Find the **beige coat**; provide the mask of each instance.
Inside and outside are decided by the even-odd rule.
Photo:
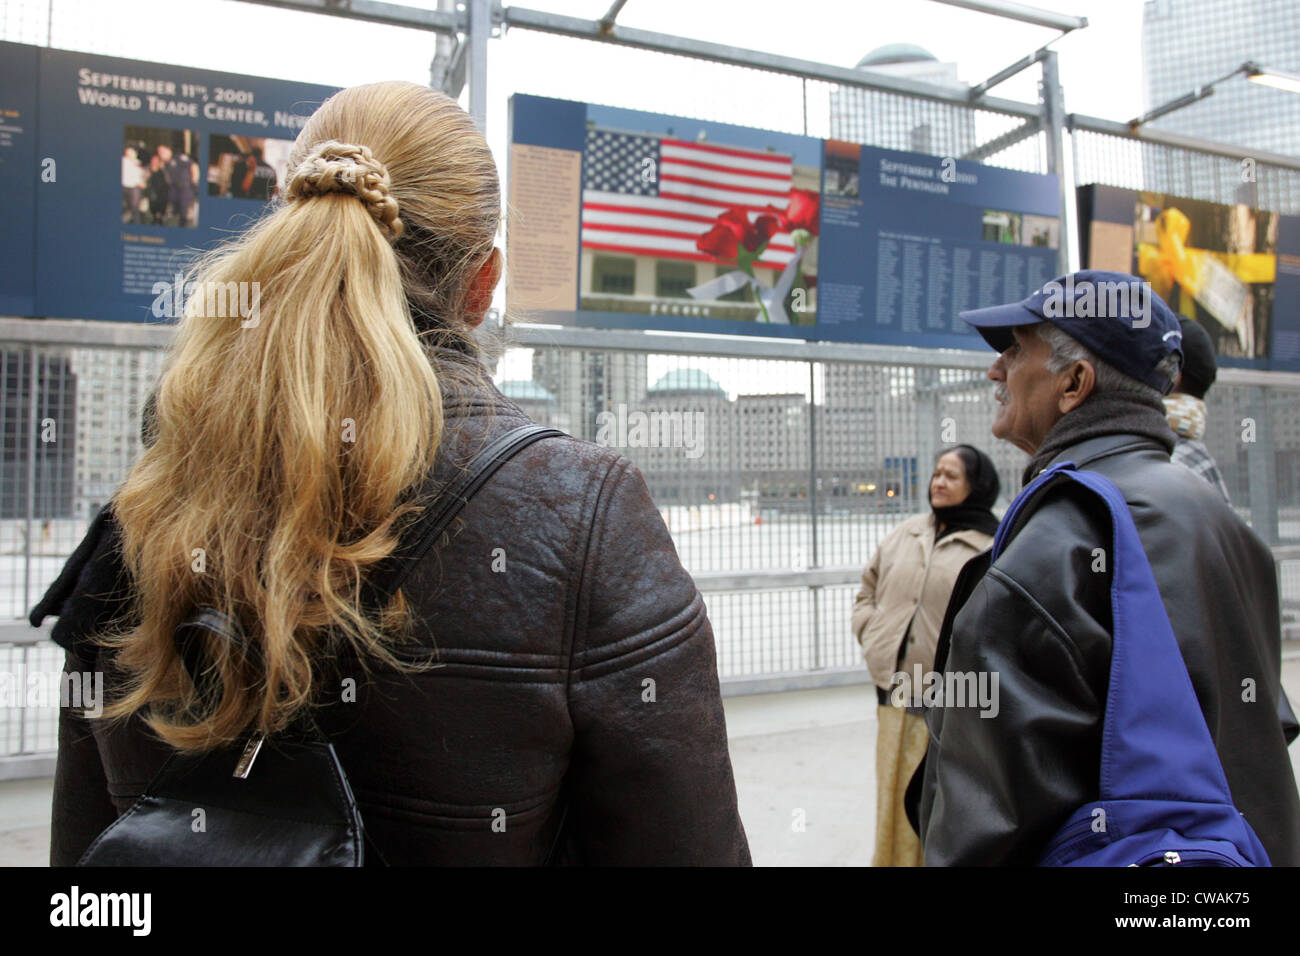
[[[993,537],[972,529],[950,533],[934,545],[935,522],[931,512],[908,518],[885,538],[862,575],[862,583],[852,610],[852,627],[875,685],[892,690],[891,678],[899,669],[910,676],[916,663],[925,672],[933,667],[939,632],[956,578],[966,561],[992,545]],[[911,624],[911,638],[898,666],[900,648]]]

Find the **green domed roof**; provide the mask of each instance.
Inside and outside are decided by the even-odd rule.
[[[691,368],[673,369],[661,377],[649,390],[649,394],[660,394],[674,392],[689,392],[715,394],[726,398],[726,392],[718,383],[702,370]]]
[[[555,398],[546,388],[531,380],[508,380],[500,383],[498,387],[502,394],[513,400],[522,400],[554,402]]]
[[[937,57],[918,45],[907,43],[891,43],[879,47],[866,54],[857,64],[857,68],[866,68],[874,66],[921,61],[937,61]]]

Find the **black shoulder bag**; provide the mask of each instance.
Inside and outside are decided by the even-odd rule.
[[[316,729],[297,725],[271,739],[253,733],[244,744],[195,755],[173,753],[133,806],[96,838],[78,862],[82,866],[321,866],[354,867],[363,865],[365,835],[362,820],[346,774],[331,743]],[[382,608],[463,507],[497,469],[514,454],[539,439],[564,433],[532,424],[508,431],[487,444],[403,537],[395,553],[365,581],[363,603],[371,609]],[[202,642],[214,635],[244,648],[239,627],[216,609],[199,607],[177,628],[176,639],[186,671],[203,698]]]

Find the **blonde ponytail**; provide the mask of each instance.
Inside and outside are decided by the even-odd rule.
[[[117,718],[141,711],[158,735],[180,750],[202,750],[231,741],[250,728],[269,733],[285,727],[315,696],[313,662],[329,651],[329,634],[340,634],[361,656],[388,659],[396,628],[405,621],[401,605],[381,622],[367,619],[358,604],[365,573],[393,551],[401,528],[422,506],[412,495],[433,464],[443,427],[439,379],[425,346],[429,337],[465,339],[464,311],[472,278],[492,253],[501,202],[496,172],[482,135],[449,97],[413,84],[385,83],[345,90],[326,102],[302,131],[290,160],[285,199],[243,235],[201,262],[156,398],[156,439],[134,466],[113,502],[132,579],[135,626],[103,637],[127,677],[125,692],[105,713]],[[238,620],[257,653],[246,656],[209,646],[206,660],[221,689],[216,707],[202,714],[173,644],[173,630],[194,605],[214,606]],[[213,310],[208,288],[251,290],[255,310]]]

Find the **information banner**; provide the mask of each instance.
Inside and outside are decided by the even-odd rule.
[[[1241,204],[1220,204],[1151,192],[1088,184],[1078,189],[1082,258],[1087,267],[1122,271],[1141,276],[1177,312],[1200,323],[1210,333],[1221,365],[1300,372],[1300,217],[1282,215]]]
[[[982,341],[957,317],[960,311],[1024,298],[1057,274],[1061,215],[1058,179],[948,158],[518,94],[511,99],[507,303],[516,320],[588,326],[726,333],[949,348],[981,347]]]
[[[336,88],[4,43],[0,43],[0,156],[3,271],[0,275],[0,312],[7,315],[138,321],[171,321],[171,307],[183,297],[167,294],[194,255],[247,226],[283,188],[285,169],[294,138],[312,112]]]

